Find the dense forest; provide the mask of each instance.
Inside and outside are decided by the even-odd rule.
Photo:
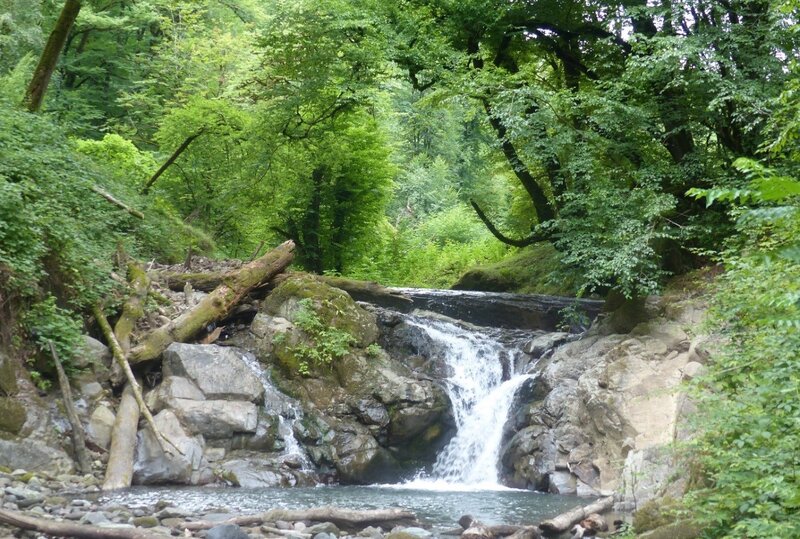
[[[658,293],[669,278],[700,270],[713,274],[713,324],[727,344],[695,392],[702,403],[695,442],[680,451],[696,463],[691,492],[677,511],[691,511],[708,537],[795,537],[800,535],[800,247],[800,5],[794,0],[670,0],[603,2],[564,0],[0,0],[0,347],[31,359],[52,340],[63,357],[70,358],[86,318],[98,301],[109,314],[119,308],[125,284],[116,266],[123,257],[179,263],[194,255],[250,260],[269,247],[291,238],[297,246],[297,266],[307,271],[406,286],[449,288],[471,267],[507,274],[507,290],[632,299]],[[32,377],[49,384],[32,364]]]

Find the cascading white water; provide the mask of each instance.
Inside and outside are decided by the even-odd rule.
[[[302,411],[298,403],[278,390],[271,382],[266,372],[256,358],[250,354],[243,354],[242,359],[246,363],[253,373],[257,375],[264,389],[264,406],[267,413],[278,418],[278,434],[284,443],[283,455],[287,457],[297,457],[302,471],[310,471],[315,468],[308,455],[296,438],[294,432],[294,426],[295,422],[302,419]]]
[[[488,334],[475,329],[467,329],[443,320],[409,318],[407,322],[427,334],[441,352],[449,373],[445,386],[452,403],[457,433],[444,450],[438,456],[430,477],[416,479],[406,485],[415,488],[499,488],[498,466],[504,427],[517,390],[531,375],[514,373],[521,347],[506,345]],[[503,382],[504,370],[511,377]]]

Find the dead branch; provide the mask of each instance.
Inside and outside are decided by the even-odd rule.
[[[601,513],[609,510],[613,507],[614,500],[613,495],[596,501],[584,507],[577,507],[571,510],[561,514],[552,519],[546,520],[540,523],[539,528],[547,535],[555,535],[567,531],[574,525],[593,513]]]
[[[86,474],[91,472],[91,462],[87,451],[83,428],[76,411],[72,397],[70,384],[54,345],[52,341],[49,341],[49,347],[56,369],[59,383],[63,398],[64,405],[72,430],[72,438],[75,456],[80,473]]]
[[[140,219],[144,219],[144,214],[140,211],[132,208],[123,202],[117,199],[109,193],[101,188],[95,185],[91,186],[91,190],[98,194],[111,203],[115,205],[124,210],[131,215]]]
[[[0,509],[0,522],[19,528],[27,530],[33,530],[50,536],[83,539],[164,539],[163,535],[153,533],[140,528],[116,528],[112,529],[74,523],[67,521],[56,521],[33,517],[17,511]]]

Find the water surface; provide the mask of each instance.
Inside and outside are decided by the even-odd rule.
[[[379,509],[397,507],[413,511],[422,522],[440,530],[456,527],[460,515],[469,514],[488,524],[536,524],[574,507],[588,503],[585,499],[510,489],[459,491],[444,491],[432,488],[422,490],[400,485],[376,486],[327,486],[292,488],[265,488],[257,489],[189,487],[136,487],[123,491],[103,495],[100,501],[125,504],[132,507],[152,505],[161,500],[170,502],[174,506],[200,513],[218,510],[226,510],[236,514],[254,514],[274,508],[301,509],[329,505],[353,509]]]

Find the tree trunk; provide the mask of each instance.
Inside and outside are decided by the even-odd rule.
[[[152,533],[140,528],[122,528],[112,529],[86,525],[65,521],[56,521],[32,517],[17,511],[0,509],[0,522],[27,530],[33,530],[49,536],[82,539],[164,539],[164,535]]]
[[[41,107],[46,91],[62,50],[66,42],[69,32],[81,9],[81,0],[66,0],[55,26],[48,39],[32,78],[27,88],[24,103],[30,112],[38,112]]]
[[[173,342],[185,342],[193,337],[209,323],[224,317],[251,290],[285,270],[293,259],[294,243],[287,241],[258,259],[228,274],[223,282],[193,308],[167,324],[148,333],[137,346],[131,350],[128,359],[132,364],[155,359]]]
[[[239,516],[222,522],[198,521],[185,523],[180,527],[193,531],[208,529],[220,524],[236,524],[242,526],[250,526],[266,522],[273,522],[280,520],[291,522],[295,521],[330,522],[347,531],[360,530],[367,526],[381,526],[388,529],[396,525],[409,525],[418,524],[415,514],[406,510],[398,509],[368,510],[353,510],[327,506],[302,510],[274,509],[258,515]]]
[[[71,389],[68,378],[63,368],[52,341],[49,341],[49,347],[56,369],[59,383],[63,398],[64,405],[72,430],[73,447],[78,468],[81,474],[91,473],[91,462],[86,447],[83,428],[76,411],[72,397]]]
[[[134,453],[136,443],[136,436],[140,411],[131,387],[127,385],[124,390],[118,408],[115,422],[112,432],[112,439],[106,471],[105,479],[102,488],[104,490],[112,490],[131,487],[132,478]]]
[[[567,531],[572,526],[585,518],[592,513],[599,513],[607,511],[612,508],[614,501],[613,497],[610,496],[596,501],[593,503],[584,507],[578,507],[562,514],[552,519],[546,520],[540,523],[539,527],[546,535],[555,535]]]

